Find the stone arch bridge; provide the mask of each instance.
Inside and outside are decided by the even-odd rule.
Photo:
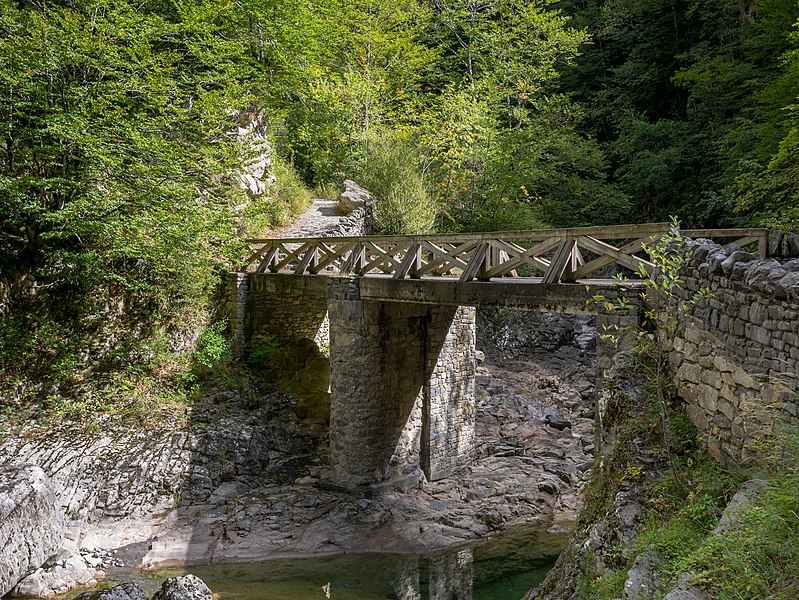
[[[626,281],[606,278],[610,268],[617,264],[634,272],[650,272],[654,267],[645,250],[669,230],[669,223],[472,234],[271,239],[249,240],[253,251],[243,268],[229,278],[228,305],[237,356],[243,356],[252,337],[265,332],[287,343],[305,339],[329,342],[331,373],[330,437],[333,486],[373,491],[417,485],[423,476],[431,481],[455,475],[471,463],[474,452],[475,398],[475,307],[492,306],[546,312],[597,314],[597,327],[618,328],[623,340],[638,324],[637,307],[609,313],[593,297],[638,299],[643,281],[634,277]],[[734,239],[740,246],[757,244],[762,256],[767,246],[766,230],[683,230],[685,236]],[[610,366],[613,349],[599,343],[596,375],[601,385],[604,370]]]

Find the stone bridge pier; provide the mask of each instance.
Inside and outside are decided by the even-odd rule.
[[[538,284],[505,282],[403,281],[372,277],[301,277],[289,274],[237,273],[229,282],[229,312],[238,357],[255,337],[265,332],[287,344],[316,340],[330,347],[330,434],[331,474],[328,483],[351,489],[376,491],[416,486],[423,477],[430,481],[451,477],[470,465],[475,455],[475,306],[500,306],[513,309],[596,315],[598,331],[610,334],[598,336],[596,365],[598,432],[607,399],[605,375],[617,350],[632,347],[638,322],[638,307],[609,311],[591,299],[597,294],[609,300],[637,298],[637,288],[608,284]]]
[[[331,484],[345,488],[377,491],[417,486],[423,477],[431,481],[453,476],[470,465],[475,455],[475,308],[412,302],[395,302],[362,298],[360,278],[313,278],[237,273],[229,280],[229,312],[237,357],[242,357],[254,336],[266,333],[288,344],[306,340],[330,341],[330,426]]]
[[[335,482],[346,487],[412,486],[418,484],[422,472],[428,481],[453,476],[473,462],[475,442],[475,308],[366,300],[360,296],[360,279],[330,279],[328,290],[328,307],[330,322],[331,380],[331,456]]]

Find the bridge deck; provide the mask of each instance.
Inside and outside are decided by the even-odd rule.
[[[461,282],[455,277],[432,277],[398,280],[386,275],[370,275],[358,278],[359,299],[371,301],[485,307],[489,306],[546,312],[562,312],[576,314],[593,314],[597,311],[592,301],[596,295],[618,294],[634,300],[643,287],[643,281],[630,281],[623,284],[616,280],[600,279],[588,279],[573,283],[561,283],[541,284],[541,278],[510,278],[488,282],[475,281]],[[290,273],[250,273],[250,291],[261,292],[295,294],[301,289],[303,296],[323,298],[327,296],[329,275],[311,275],[298,278]]]
[[[463,234],[432,234],[409,236],[383,236],[263,239],[247,240],[253,249],[242,270],[253,270],[257,273],[291,273],[297,275],[327,275],[388,276],[395,280],[411,281],[447,277],[461,284],[475,281],[496,283],[510,279],[527,286],[587,281],[612,265],[620,265],[632,271],[650,273],[654,266],[646,252],[671,228],[667,222],[637,225]],[[733,239],[739,245],[757,244],[760,255],[765,256],[768,241],[766,229],[721,229],[717,230],[683,230],[685,236]]]

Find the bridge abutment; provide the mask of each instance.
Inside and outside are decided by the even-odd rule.
[[[365,300],[360,297],[360,279],[330,279],[328,290],[331,350],[331,442],[332,483],[349,488],[370,488],[374,489],[416,486],[424,475],[429,481],[451,476],[470,464],[474,454],[474,368],[475,312],[473,308]]]
[[[307,340],[328,343],[327,316],[326,278],[312,278],[275,277],[245,273],[231,273],[227,283],[227,295],[229,322],[234,344],[234,356],[239,359],[244,357],[247,348],[259,335],[267,335],[281,342],[296,342]]]

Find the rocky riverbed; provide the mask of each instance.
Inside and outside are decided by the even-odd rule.
[[[97,570],[113,564],[142,567],[248,561],[268,558],[348,552],[426,552],[451,547],[522,524],[568,525],[576,516],[579,490],[588,477],[593,451],[593,356],[590,324],[575,320],[520,313],[511,316],[508,327],[490,325],[498,315],[484,315],[482,344],[488,357],[477,372],[477,460],[463,477],[424,484],[418,489],[365,498],[325,488],[320,478],[325,468],[327,430],[323,422],[298,418],[297,398],[254,381],[245,389],[210,388],[184,421],[145,430],[101,428],[82,432],[67,426],[44,432],[32,425],[0,443],[1,458],[39,465],[52,479],[67,522],[64,561],[79,556]],[[44,596],[60,588],[45,568],[33,576],[50,583],[21,589]]]

